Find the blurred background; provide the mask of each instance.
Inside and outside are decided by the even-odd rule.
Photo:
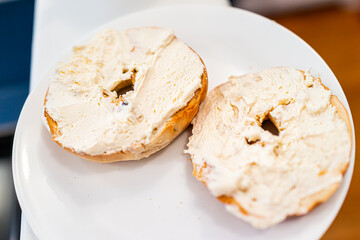
[[[234,6],[255,12],[274,20],[297,34],[313,47],[327,63],[336,75],[348,99],[356,128],[360,122],[360,0],[192,0],[135,0],[131,1],[119,0],[36,0],[0,0],[0,240],[7,239],[30,239],[31,232],[25,222],[21,223],[21,211],[18,205],[13,186],[11,167],[11,153],[13,137],[17,120],[23,104],[29,92],[37,83],[30,79],[39,79],[49,67],[59,56],[62,50],[71,46],[73,42],[92,29],[116,17],[139,10],[155,6],[184,3],[199,3]],[[350,189],[344,204],[335,221],[322,239],[360,239],[360,166],[356,164]],[[64,39],[60,44],[52,44],[59,36]],[[82,17],[84,13],[99,17],[88,18]],[[67,39],[62,36],[68,34]]]

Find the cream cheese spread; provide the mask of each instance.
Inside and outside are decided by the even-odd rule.
[[[201,174],[212,194],[217,197],[224,196],[233,197],[247,213],[241,212],[237,205],[226,205],[226,209],[235,215],[249,222],[257,228],[266,228],[282,221],[288,216],[304,214],[308,211],[307,207],[301,205],[301,200],[324,189],[335,183],[339,183],[343,178],[341,170],[347,165],[350,159],[351,142],[346,123],[340,119],[336,112],[336,108],[330,104],[331,92],[323,87],[320,81],[309,74],[289,67],[280,67],[265,70],[257,74],[250,74],[239,77],[230,77],[230,81],[210,92],[193,122],[194,126],[186,152],[191,154],[192,160],[196,168],[197,174]],[[274,135],[261,127],[263,120],[269,118],[279,130],[279,135]]]
[[[201,88],[201,77],[204,71],[204,66],[197,54],[181,41],[175,37],[173,31],[169,29],[150,28],[136,28],[123,31],[105,30],[101,32],[85,45],[74,47],[72,57],[57,68],[56,74],[50,81],[44,109],[56,123],[61,134],[54,139],[64,147],[81,154],[98,155],[115,153],[121,151],[132,151],[138,146],[148,144],[155,132],[160,131],[177,111],[186,106],[193,97],[197,89]],[[129,87],[129,91],[120,93],[125,87]]]

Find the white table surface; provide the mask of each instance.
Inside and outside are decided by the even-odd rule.
[[[228,6],[229,0],[130,0],[132,1],[123,0],[37,0],[35,7],[35,13],[32,52],[31,70],[30,89],[33,89],[42,78],[50,67],[52,66],[61,55],[63,51],[69,48],[84,35],[93,29],[113,19],[132,12],[158,6],[181,4],[208,4]],[[24,214],[22,214],[20,240],[38,240]]]

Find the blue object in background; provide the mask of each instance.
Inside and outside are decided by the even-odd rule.
[[[15,127],[18,117],[29,91],[31,49],[33,25],[34,7],[34,0],[22,0],[8,1],[0,0],[0,136],[10,135],[14,133]]]

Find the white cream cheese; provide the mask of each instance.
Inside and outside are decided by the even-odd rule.
[[[62,134],[54,139],[64,147],[83,154],[94,155],[110,154],[122,151],[131,151],[141,144],[146,145],[151,141],[152,133],[162,130],[166,123],[177,111],[185,106],[201,86],[201,77],[204,71],[204,66],[197,54],[192,51],[188,46],[176,38],[171,29],[155,28],[145,28],[131,29],[124,31],[107,30],[103,31],[93,38],[88,44],[74,48],[72,58],[59,66],[56,74],[49,85],[46,103],[44,107],[47,112],[56,123]],[[132,80],[136,80],[132,90],[118,97],[117,89],[130,85]]]
[[[249,214],[244,214],[234,205],[226,205],[226,209],[235,215],[249,222],[254,226],[260,228],[266,228],[282,221],[288,216],[301,213],[305,213],[309,210],[300,204],[301,200],[342,180],[341,168],[349,162],[351,145],[351,141],[345,122],[338,117],[335,106],[330,105],[331,92],[323,87],[319,80],[290,67],[279,67],[265,70],[258,74],[250,74],[239,77],[230,77],[230,81],[221,87],[210,92],[193,122],[194,126],[186,152],[191,154],[193,163],[198,166],[197,171],[206,163],[202,174],[207,185],[212,194],[217,197],[224,196],[233,197]],[[262,128],[261,124],[265,118],[270,118],[280,131],[278,136],[272,134]]]

